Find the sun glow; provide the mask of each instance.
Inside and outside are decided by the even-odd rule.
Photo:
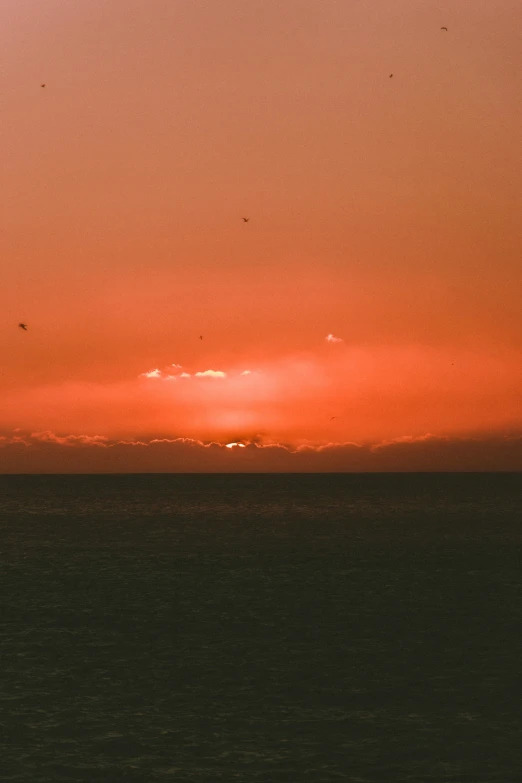
[[[245,444],[244,444],[240,442],[231,442],[233,443],[226,444],[226,448],[231,449],[235,447],[241,448],[245,448]]]

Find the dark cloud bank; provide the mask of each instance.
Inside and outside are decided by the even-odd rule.
[[[349,443],[294,448],[280,444],[270,445],[252,442],[241,448],[227,448],[222,444],[202,442],[188,439],[155,439],[135,441],[118,441],[99,436],[58,435],[50,432],[23,434],[19,432],[0,436],[0,473],[138,473],[161,472],[320,472],[463,471],[522,471],[522,435],[485,435],[474,437],[451,438],[428,435],[416,438],[405,437],[389,442],[371,445],[361,445]]]

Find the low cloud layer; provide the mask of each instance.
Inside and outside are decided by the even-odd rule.
[[[450,471],[522,471],[522,433],[459,438],[437,437],[429,434],[419,437],[404,436],[393,441],[362,445],[355,443],[332,443],[320,446],[309,445],[294,447],[278,443],[264,443],[262,438],[230,444],[200,441],[188,438],[157,438],[138,440],[112,440],[103,436],[69,435],[46,432],[16,433],[0,435],[0,473],[80,473],[201,472],[331,472]]]

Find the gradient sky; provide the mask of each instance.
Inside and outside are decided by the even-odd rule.
[[[429,469],[522,468],[522,276],[522,3],[516,0],[138,0],[4,0],[0,5],[2,190],[0,196],[0,471],[66,469],[69,455],[49,464],[49,450],[90,449],[82,469],[141,469],[128,450],[136,443],[185,444],[192,456],[151,458],[145,469],[292,469],[292,463],[256,462],[255,449],[281,447],[286,455],[315,449],[314,462],[301,461],[299,469],[373,469],[367,458],[354,462],[345,449],[388,449],[385,469],[414,469],[419,444],[430,443]],[[128,445],[112,462],[92,457],[123,441]],[[221,457],[210,463],[205,445],[213,441]],[[473,460],[460,446],[449,455],[448,444],[473,444]],[[223,450],[224,444],[238,440],[252,447]],[[390,444],[412,449],[409,463]],[[27,462],[12,458],[23,449],[35,452]]]

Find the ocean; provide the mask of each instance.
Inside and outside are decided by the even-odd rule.
[[[140,781],[286,783],[345,781],[361,783],[427,782],[508,783],[522,778],[521,656],[522,652],[522,478],[520,474],[164,475],[0,476],[0,754],[4,781]]]

